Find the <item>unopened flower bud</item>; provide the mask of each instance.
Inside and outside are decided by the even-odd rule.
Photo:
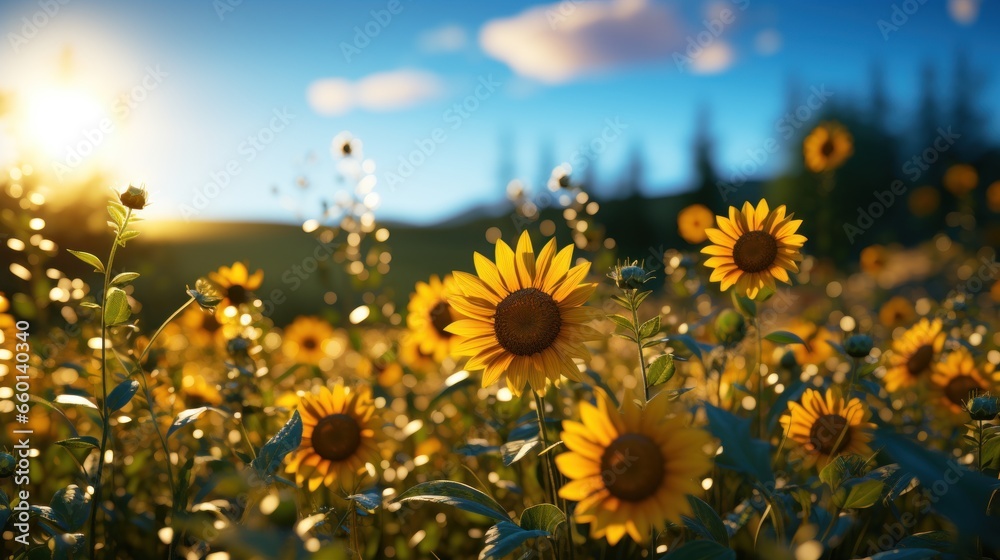
[[[724,309],[717,317],[714,325],[715,329],[715,334],[719,342],[728,347],[732,347],[742,341],[746,334],[746,321],[743,315],[731,309]]]

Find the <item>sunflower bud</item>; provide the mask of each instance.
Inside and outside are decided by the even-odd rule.
[[[635,290],[640,289],[649,278],[649,274],[638,264],[628,264],[625,266],[618,266],[609,276],[614,280],[617,287],[623,290]]]
[[[851,336],[845,340],[843,347],[848,355],[855,358],[863,358],[869,355],[873,347],[873,340],[869,335],[857,334]]]
[[[5,452],[0,452],[0,478],[6,478],[12,476],[16,469],[16,460],[14,456]]]
[[[248,339],[242,336],[238,336],[227,341],[227,351],[231,357],[239,358],[248,356],[251,343]]]
[[[1000,414],[1000,397],[989,395],[982,395],[974,398],[969,401],[966,406],[971,419],[977,421],[987,421],[992,420]]]
[[[119,197],[122,204],[128,208],[135,210],[141,210],[146,206],[147,202],[148,192],[144,186],[137,187],[131,184],[130,184],[126,191],[122,192]]]
[[[222,295],[216,287],[207,280],[203,278],[199,278],[196,282],[195,289],[188,288],[187,292],[204,311],[213,311],[216,307],[223,299]]]
[[[731,347],[742,341],[746,334],[746,322],[743,315],[731,309],[724,309],[717,317],[714,326],[716,338],[726,347]]]

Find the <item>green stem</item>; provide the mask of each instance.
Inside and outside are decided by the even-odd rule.
[[[101,502],[103,469],[110,430],[107,402],[108,393],[107,350],[108,325],[106,319],[106,310],[108,291],[110,287],[111,276],[114,260],[119,244],[121,232],[126,230],[130,220],[132,212],[131,207],[127,211],[121,227],[117,230],[108,259],[105,265],[101,311],[101,379],[102,395],[101,406],[102,432],[92,505],[90,529],[91,558],[96,558],[97,536],[97,518]]]
[[[857,378],[859,371],[859,358],[852,358],[852,370],[850,383],[848,387],[848,391],[846,397],[849,401],[853,392],[854,388],[856,384]]]
[[[256,460],[257,455],[251,441],[242,419],[242,413],[237,421],[239,427],[246,441],[252,457]]]
[[[755,319],[754,323],[756,334],[757,351],[756,360],[757,388],[756,386],[757,399],[756,404],[758,420],[758,435],[760,439],[765,439],[766,431],[764,416],[763,388],[764,380],[762,369],[762,338],[759,320]]]
[[[641,378],[644,391],[644,398],[645,402],[649,402],[649,389],[646,366],[643,353],[643,346],[642,339],[640,335],[640,325],[638,317],[638,307],[635,300],[635,290],[631,290],[627,297],[633,320],[632,322],[634,335],[637,346],[637,355],[641,373]]]
[[[983,421],[979,419],[978,423],[977,438],[978,449],[977,456],[977,470],[982,473],[983,467],[983,460],[982,456],[983,444],[983,429],[982,427]]]
[[[166,438],[159,428],[153,400],[146,375],[142,365],[153,344],[164,329],[171,322],[184,310],[194,302],[194,298],[190,298],[164,321],[149,339],[146,346],[135,361],[135,370],[130,374],[130,378],[138,373],[142,384],[153,427],[158,437],[164,454],[171,496],[172,511],[176,511],[177,504],[173,502],[177,494],[172,465],[172,461]],[[172,558],[174,542],[172,539],[168,547],[168,558]]]
[[[558,489],[553,461],[550,453],[545,453],[543,459],[544,463],[543,468],[546,472],[546,492],[548,501],[561,509],[566,513],[566,509],[559,500],[558,495]],[[548,450],[549,444],[546,430],[545,403],[543,396],[538,391],[533,391],[540,438],[543,451]]]
[[[150,338],[146,346],[140,354],[136,362],[140,364],[140,371],[141,369],[141,364],[144,360],[152,347],[153,343],[158,337],[166,326],[176,318],[188,307],[195,302],[195,298],[188,298],[190,299],[172,313],[157,329]]]

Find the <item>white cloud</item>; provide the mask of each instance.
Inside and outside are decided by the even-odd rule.
[[[403,69],[369,75],[355,82],[342,78],[325,78],[314,81],[308,88],[307,95],[311,107],[317,112],[324,115],[341,115],[358,108],[374,111],[390,111],[408,108],[438,97],[444,89],[438,77],[431,73],[418,70]]]
[[[551,83],[565,82],[577,77],[621,66],[653,60],[667,59],[684,42],[679,23],[665,7],[647,0],[566,0],[559,3],[531,8],[513,17],[489,21],[481,28],[479,39],[482,48],[490,55],[504,62],[520,74]]]
[[[468,43],[468,35],[464,27],[457,25],[446,25],[441,27],[428,30],[422,33],[418,39],[418,46],[422,51],[430,53],[453,52],[465,48]]]

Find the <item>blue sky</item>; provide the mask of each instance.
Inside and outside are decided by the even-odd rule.
[[[632,148],[642,146],[650,191],[666,192],[687,186],[692,166],[690,145],[699,106],[709,107],[718,165],[724,176],[771,136],[786,105],[789,76],[804,88],[825,87],[842,103],[865,95],[873,62],[880,62],[898,115],[913,105],[920,65],[936,62],[944,91],[956,49],[965,49],[977,69],[989,70],[1000,55],[1000,5],[975,0],[823,3],[786,0],[727,0],[672,2],[649,0],[467,3],[405,0],[325,3],[218,0],[214,2],[4,2],[0,16],[6,40],[0,52],[0,89],[22,93],[22,115],[40,115],[22,127],[67,126],[37,100],[60,71],[72,89],[87,91],[91,102],[69,113],[74,126],[60,135],[37,133],[39,165],[68,183],[76,174],[99,167],[114,181],[145,180],[156,197],[155,217],[284,221],[297,219],[271,191],[295,194],[294,178],[305,169],[328,194],[333,192],[330,140],[344,129],[363,139],[366,155],[377,162],[382,218],[425,223],[452,216],[471,206],[500,200],[502,183],[498,174],[501,137],[510,140],[515,177],[537,186],[545,163],[571,162],[578,150],[604,134],[595,174],[608,182],[620,175]],[[400,174],[400,162],[421,144],[435,148],[407,178]],[[1000,85],[990,82],[984,91],[985,110],[1000,107]],[[678,69],[678,58],[699,35],[705,46]],[[209,183],[229,174],[228,184],[196,205],[199,195],[216,191]],[[71,70],[59,70],[66,47],[72,48]],[[115,119],[104,133],[93,132],[107,114]],[[763,177],[781,166],[776,158],[758,172]],[[312,151],[320,163],[306,167],[301,162]],[[73,160],[74,146],[90,153]],[[305,215],[318,213],[307,197]]]

